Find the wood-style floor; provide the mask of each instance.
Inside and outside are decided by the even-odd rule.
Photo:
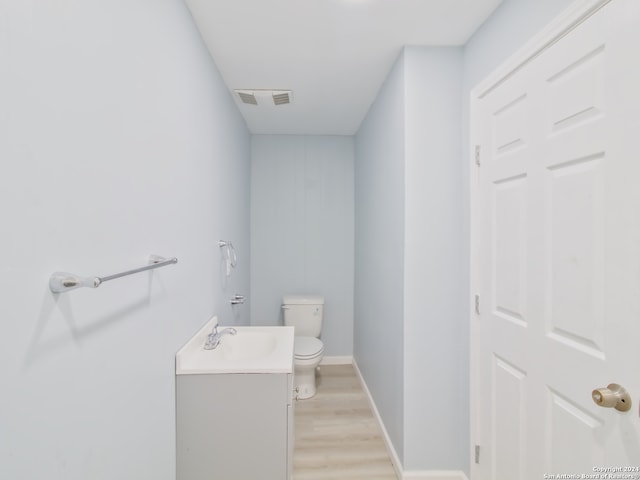
[[[371,411],[367,398],[351,365],[321,366],[317,379],[317,394],[311,399],[297,401],[295,407],[295,425],[294,480],[360,479],[365,480],[397,480],[396,476],[382,438],[379,427]]]

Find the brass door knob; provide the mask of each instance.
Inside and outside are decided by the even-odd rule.
[[[604,388],[599,388],[592,391],[592,399],[597,405],[606,408],[614,408],[619,411],[625,412],[631,409],[631,398],[627,391],[620,385],[613,383]]]

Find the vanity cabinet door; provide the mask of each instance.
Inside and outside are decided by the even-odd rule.
[[[223,480],[288,479],[290,466],[288,459],[290,427],[293,419],[289,416],[290,401],[289,374],[217,374],[213,375],[180,375],[176,377],[177,395],[176,399],[177,413],[177,480]]]

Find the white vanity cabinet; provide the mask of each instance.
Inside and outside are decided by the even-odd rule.
[[[202,347],[212,326],[208,323],[176,354],[176,480],[291,480],[294,437],[293,354],[293,329],[289,327],[237,327],[237,334],[224,336],[216,350],[204,350]]]
[[[177,431],[177,480],[287,480],[291,478],[293,439],[293,393],[292,374],[204,374],[200,375],[178,375],[176,379]]]

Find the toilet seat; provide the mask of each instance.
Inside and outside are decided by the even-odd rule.
[[[314,337],[300,336],[296,336],[294,339],[294,357],[298,359],[307,359],[316,357],[322,354],[324,347],[323,342],[319,339]]]

